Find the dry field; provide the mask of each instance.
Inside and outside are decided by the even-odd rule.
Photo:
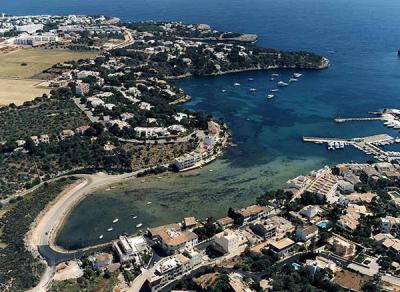
[[[35,86],[41,81],[29,80],[3,79],[0,79],[0,105],[7,105],[11,103],[16,103],[14,104],[19,105],[26,101],[34,99],[36,97],[41,96],[45,93],[49,93],[50,90],[47,88],[39,87]]]
[[[70,60],[76,60],[95,56],[97,52],[80,52],[61,49],[56,49],[30,48],[28,49],[21,49],[7,53],[0,53],[0,105],[6,105],[13,103],[19,105],[45,93],[49,93],[49,89],[37,86],[41,82],[38,80],[33,80],[38,76],[46,69],[56,64]]]
[[[96,52],[81,52],[59,49],[28,48],[26,49],[19,49],[19,50],[4,54],[0,54],[0,78],[11,78],[28,79],[33,78],[44,70],[52,66],[57,63],[61,63],[70,60],[75,60],[92,57],[96,55]],[[20,65],[22,64],[27,64],[24,66]]]

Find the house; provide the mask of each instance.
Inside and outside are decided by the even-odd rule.
[[[73,137],[75,135],[74,131],[70,130],[64,130],[62,131],[61,131],[59,135],[60,139],[61,140],[65,140],[67,138]]]
[[[354,255],[356,248],[355,244],[342,237],[338,236],[332,236],[328,241],[332,248],[332,251],[336,254],[340,256],[345,257]]]
[[[50,143],[49,137],[50,136],[46,134],[42,134],[39,139],[41,143]]]
[[[134,116],[134,114],[126,112],[124,114],[123,112],[120,116],[122,121],[125,121],[133,118]]]
[[[104,268],[108,265],[112,263],[113,259],[113,258],[112,254],[104,253],[99,253],[94,256],[95,260],[94,265],[95,268],[99,270]]]
[[[314,259],[307,259],[305,265],[306,270],[313,275],[317,272],[323,271],[327,273],[329,277],[333,277],[334,275],[339,269],[335,262],[332,261],[326,258],[319,256],[318,256]]]
[[[181,254],[178,254],[164,258],[159,262],[157,263],[156,268],[154,274],[149,277],[148,280],[151,291],[161,291],[164,285],[168,283],[173,280],[179,279],[201,264],[201,254],[196,251],[192,250],[188,250]]]
[[[102,106],[106,103],[103,100],[98,97],[94,96],[95,97],[91,97],[87,98],[88,102],[90,103],[92,107]]]
[[[26,143],[26,141],[24,140],[20,140],[22,139],[18,140],[15,141],[17,145],[17,147],[23,147]]]
[[[81,82],[77,84],[75,88],[75,93],[79,96],[84,96],[88,93],[90,89],[90,85],[86,83],[82,82]]]
[[[31,136],[30,138],[35,145],[38,146],[40,142],[38,136]]]
[[[221,218],[216,221],[217,225],[223,229],[228,228],[232,226],[233,226],[234,222],[234,220],[232,218],[227,216],[228,217],[225,217]]]
[[[296,232],[296,236],[297,240],[301,241],[306,242],[313,238],[316,238],[318,235],[318,228],[314,225],[308,225],[310,226],[306,226],[300,227],[302,226],[297,227]]]
[[[181,170],[186,169],[192,167],[197,163],[201,161],[202,161],[202,157],[200,154],[193,152],[189,153],[187,153],[181,156],[174,159],[173,164],[178,170]]]
[[[294,241],[286,237],[276,241],[274,241],[269,244],[269,249],[272,253],[273,254],[279,258],[283,257],[288,254],[291,250],[295,243]]]
[[[235,250],[236,250],[242,245],[247,242],[247,241],[246,237],[242,235],[242,233],[238,230],[232,231],[234,230],[226,230],[224,231],[219,233],[214,236],[215,248],[220,251],[224,253],[229,253]]]
[[[89,125],[85,125],[80,127],[79,127],[75,129],[75,134],[80,135],[84,135],[87,130],[91,128]]]
[[[113,242],[112,247],[115,253],[119,257],[120,262],[125,262],[134,259],[136,263],[146,264],[141,262],[142,260],[140,256],[141,253],[148,252],[151,250],[145,238],[142,236],[129,237],[125,236],[120,236],[119,239]]]
[[[195,217],[185,217],[183,220],[183,226],[188,229],[188,228],[192,228],[196,226],[197,225],[197,221]]]
[[[245,224],[252,221],[268,218],[267,217],[272,213],[273,209],[267,206],[254,205],[252,205],[238,210],[235,212],[243,218]]]
[[[398,218],[390,216],[387,216],[383,218],[380,218],[380,224],[379,226],[381,233],[388,233],[399,236],[398,235],[400,234],[400,218]]]
[[[299,211],[300,214],[304,216],[308,219],[310,220],[322,212],[321,208],[319,206],[309,205],[307,206],[306,206]]]
[[[160,246],[166,253],[171,254],[178,250],[186,248],[190,248],[196,245],[198,241],[198,236],[194,233],[190,231],[182,231],[178,224],[170,224],[152,228],[148,229],[148,236],[152,239],[158,242]]]
[[[338,181],[338,188],[341,192],[346,193],[350,193],[354,191],[354,185],[346,180],[341,179],[339,180]]]
[[[272,237],[276,236],[276,226],[273,224],[263,224],[260,223],[256,224],[250,224],[250,228],[253,232],[254,233],[264,239],[268,239]]]
[[[141,138],[149,139],[150,138],[157,138],[169,136],[169,133],[167,129],[163,127],[136,127],[134,128],[136,135],[136,137]]]

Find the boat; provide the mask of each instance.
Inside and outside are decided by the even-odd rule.
[[[273,77],[278,77],[279,75],[280,74],[274,73],[270,75]]]
[[[103,235],[101,235],[100,234],[99,239],[102,239],[103,237]]]
[[[278,92],[280,90],[278,89],[273,89],[269,90],[269,92]]]
[[[277,84],[277,86],[282,87],[288,86],[289,84],[285,82],[281,81],[280,80]]]
[[[289,81],[289,83],[293,82],[297,82],[299,80],[295,78],[290,78]]]
[[[253,81],[255,79],[251,78],[248,78],[248,81]]]
[[[135,226],[138,228],[139,228],[144,225],[141,223],[140,223]]]
[[[249,91],[252,92],[256,92],[258,90],[255,88],[250,88]]]
[[[295,78],[299,78],[303,76],[302,75],[301,73],[295,73],[297,72],[293,73],[293,77]]]
[[[240,86],[240,83],[234,83],[234,86]]]
[[[271,79],[270,77],[270,81],[273,81],[276,80],[272,77]]]
[[[226,90],[224,89],[221,90],[222,93],[226,93]]]
[[[132,219],[137,219],[138,216],[133,216]]]
[[[152,203],[153,202],[149,201],[145,204],[149,205],[152,204]]]
[[[111,228],[107,229],[108,233],[109,232],[113,230],[112,226]]]
[[[271,99],[275,96],[272,94],[271,94],[267,95],[268,100],[269,99]]]
[[[117,218],[116,218],[111,222],[116,223],[120,220]]]

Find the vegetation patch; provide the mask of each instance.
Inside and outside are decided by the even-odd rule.
[[[50,201],[56,198],[59,193],[69,184],[73,183],[77,179],[71,178],[66,179],[61,179],[55,182],[47,183],[15,204],[15,206],[3,215],[0,219],[0,226],[2,233],[0,236],[0,241],[6,246],[0,249],[0,291],[20,291],[28,289],[36,285],[39,281],[41,275],[45,269],[44,265],[39,259],[35,258],[29,250],[25,248],[24,238],[34,220]]]

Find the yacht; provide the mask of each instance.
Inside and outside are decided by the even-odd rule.
[[[138,228],[139,228],[144,225],[141,223],[140,223],[135,226]]]
[[[272,89],[268,91],[272,92],[278,92],[280,90],[278,89]]]
[[[299,78],[303,76],[302,75],[301,73],[293,73],[293,77],[295,78]]]
[[[116,218],[111,222],[116,223],[120,220],[117,218]]]
[[[252,92],[256,92],[258,90],[255,88],[250,88],[249,91]]]
[[[240,83],[234,83],[234,86],[240,86]]]
[[[152,204],[152,202],[150,201],[148,201],[147,204],[148,205]]]
[[[277,86],[282,87],[288,86],[289,84],[282,81],[279,81],[277,84]]]
[[[271,76],[270,81],[274,81],[275,79],[272,77]]]
[[[290,78],[289,80],[290,84],[292,82],[296,82],[299,80],[295,78]]]
[[[224,93],[227,91],[224,89],[222,89],[221,92]]]
[[[274,73],[270,75],[273,77],[278,77],[279,75],[280,74]]]
[[[108,233],[109,232],[113,230],[112,226],[111,228],[107,229]]]
[[[138,216],[133,216],[132,219],[137,219]]]
[[[99,239],[102,239],[103,237],[103,235],[101,235],[100,234]]]
[[[251,78],[248,78],[248,81],[253,81],[255,79]]]
[[[271,94],[267,95],[268,100],[269,99],[271,99],[275,96],[272,94]]]

